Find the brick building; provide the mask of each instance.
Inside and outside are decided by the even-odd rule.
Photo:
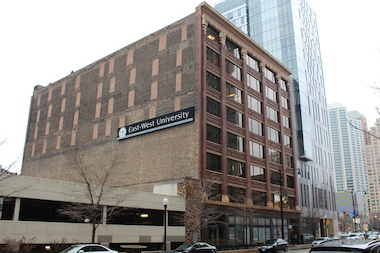
[[[32,98],[22,170],[23,175],[64,180],[74,180],[70,154],[79,150],[87,154],[89,166],[105,165],[117,158],[119,163],[116,172],[112,174],[112,185],[143,191],[157,191],[176,195],[165,186],[172,185],[178,192],[185,189],[187,199],[197,195],[191,193],[188,182],[199,180],[211,188],[205,202],[226,211],[218,219],[220,223],[211,227],[199,227],[191,233],[202,233],[202,238],[217,244],[249,244],[284,235],[288,239],[297,231],[299,211],[297,203],[297,175],[294,164],[294,157],[290,86],[290,71],[282,64],[208,5],[204,2],[196,8],[196,12],[45,87],[36,86]],[[192,204],[188,200],[188,212]]]

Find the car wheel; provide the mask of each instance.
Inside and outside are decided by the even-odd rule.
[[[288,246],[285,246],[284,251],[287,252],[288,250]]]
[[[276,253],[277,252],[277,248],[275,246],[272,251],[274,253]]]

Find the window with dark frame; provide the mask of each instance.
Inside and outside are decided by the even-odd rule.
[[[207,61],[208,61],[216,66],[220,67],[220,58],[219,54],[209,48],[207,48],[206,53],[206,57]]]
[[[221,142],[221,129],[211,125],[207,124],[207,137],[206,137],[208,141],[214,142],[220,144]]]
[[[211,73],[207,71],[206,76],[206,84],[210,87],[218,91],[220,91],[220,78]]]
[[[227,133],[227,145],[228,147],[236,150],[242,152],[244,152],[244,138],[238,135],[228,132]]]
[[[266,192],[252,190],[252,197],[253,205],[263,206],[267,206],[267,203]]]
[[[227,82],[226,83],[226,95],[229,99],[230,98],[239,103],[242,103],[242,91],[233,85]]]
[[[252,180],[254,180],[264,182],[266,181],[265,169],[261,167],[254,165],[250,165],[250,175]]]
[[[227,161],[227,166],[228,174],[231,175],[245,178],[246,177],[246,173],[245,164],[246,163],[238,161],[228,158]]]
[[[228,192],[229,198],[231,203],[242,203],[242,204],[246,202],[246,189],[242,188],[235,187],[231,186],[228,186]]]
[[[259,100],[249,95],[248,96],[248,108],[258,113],[262,114],[262,102]]]
[[[281,173],[279,171],[275,171],[271,170],[270,172],[271,184],[280,185],[281,185]]]
[[[261,81],[251,75],[247,73],[247,85],[251,88],[260,93],[262,92],[261,89]]]
[[[206,161],[206,169],[209,170],[220,172],[221,172],[221,166],[222,168],[221,161],[221,156],[207,152]]]
[[[228,38],[226,38],[226,43],[225,47],[227,51],[231,52],[236,58],[240,59],[241,55],[240,57],[240,50],[239,46],[238,46]]]
[[[268,149],[269,153],[270,161],[278,164],[282,164],[281,157],[281,152],[277,150],[270,148]]]
[[[253,133],[258,135],[263,136],[263,123],[249,117],[248,119],[249,131]]]
[[[208,25],[206,31],[206,37],[211,40],[217,42],[219,41],[219,31],[218,31],[214,28],[212,26]]]
[[[260,71],[259,66],[260,65],[258,60],[257,60],[249,55],[247,55],[246,60],[247,65],[253,69],[258,72]]]
[[[244,115],[240,112],[232,108],[227,106],[227,121],[232,123],[240,127],[244,127],[243,122]]]
[[[220,102],[217,101],[207,96],[206,107],[207,112],[219,117],[220,117]]]
[[[230,74],[231,76],[240,81],[242,80],[242,72],[241,68],[237,66],[231,62],[227,60],[226,61],[226,72]]]
[[[264,155],[264,145],[257,143],[253,141],[249,141],[250,153],[250,155],[259,158],[265,158]]]

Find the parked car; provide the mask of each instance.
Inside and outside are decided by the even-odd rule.
[[[368,235],[367,239],[370,240],[375,240],[379,239],[379,236],[375,234],[372,234]]]
[[[313,241],[314,239],[314,235],[308,234],[303,234],[303,242],[308,243]]]
[[[349,235],[348,236],[346,239],[365,239],[365,237],[363,233],[353,233]]]
[[[192,253],[216,253],[217,250],[216,247],[204,242],[196,242],[198,243],[190,244],[183,244],[173,250],[173,252]]]
[[[315,239],[312,243],[312,247],[313,247],[320,244],[321,243],[331,240],[329,237],[319,237]]]
[[[380,248],[380,241],[376,240],[372,240],[360,239],[356,240],[346,239],[340,239],[336,240],[331,240],[312,247],[309,253],[332,253],[347,252],[364,253],[375,252],[379,252]]]
[[[259,252],[276,252],[280,250],[288,251],[288,242],[283,239],[279,238],[278,239],[268,240],[266,240],[264,244],[260,245],[258,248]]]
[[[98,244],[76,244],[78,245],[73,245],[67,248],[60,253],[82,253],[87,252],[106,253],[118,253],[118,251],[112,250],[102,245]]]

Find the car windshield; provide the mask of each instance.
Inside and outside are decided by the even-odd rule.
[[[191,244],[183,244],[181,245],[174,250],[177,251],[181,251],[185,250],[190,247],[191,247]]]
[[[68,252],[74,248],[76,248],[78,247],[74,245],[72,246],[71,246],[60,252],[63,253],[64,253]]]
[[[277,241],[275,240],[266,240],[264,244],[265,245],[271,245],[275,243]]]

